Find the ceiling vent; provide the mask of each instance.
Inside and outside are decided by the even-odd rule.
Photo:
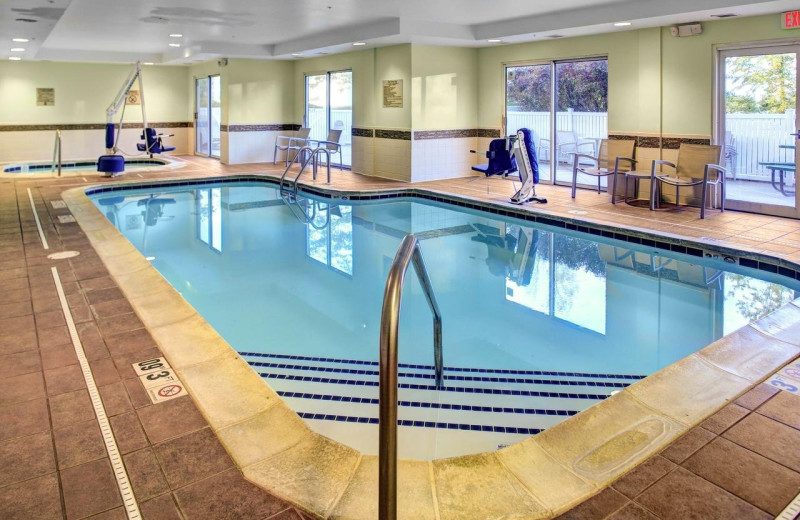
[[[727,13],[723,14],[717,14],[709,15],[713,18],[729,18],[738,16],[737,14],[733,13]]]
[[[564,36],[565,35],[556,34],[552,35],[548,35],[545,37],[554,39],[559,38],[563,38]]]
[[[38,20],[27,18],[18,18],[14,21],[29,23],[36,23]]]

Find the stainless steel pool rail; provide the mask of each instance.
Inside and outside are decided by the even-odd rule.
[[[406,273],[412,261],[433,316],[434,342],[434,356],[437,388],[441,386],[443,366],[442,355],[442,327],[441,316],[419,246],[418,239],[412,234],[407,234],[399,247],[388,274],[384,295],[380,329],[379,373],[379,513],[378,518],[382,520],[397,520],[397,419],[398,397],[398,330],[403,287]]]
[[[54,145],[53,156],[51,171],[55,171],[57,167],[57,169],[59,178],[62,173],[62,152],[61,154],[62,147],[61,130],[56,130]]]
[[[326,154],[327,174],[327,183],[330,184],[331,173],[330,158],[330,151],[323,147],[319,147],[313,148],[309,146],[304,146],[297,150],[295,156],[287,166],[281,177],[279,186],[281,193],[285,192],[284,187],[284,181],[291,167],[298,162],[298,159],[303,157],[299,171],[292,182],[293,193],[297,194],[297,186],[299,178],[302,174],[309,163],[312,163],[312,179],[316,180],[317,176],[318,166],[317,156],[321,153]]]

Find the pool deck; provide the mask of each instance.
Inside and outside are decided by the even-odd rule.
[[[374,518],[376,460],[313,434],[295,421],[260,380],[252,381],[245,365],[223,349],[212,330],[179,302],[139,254],[127,249],[81,200],[76,189],[64,196],[70,208],[53,207],[66,190],[109,182],[98,177],[0,180],[0,278],[6,290],[0,308],[0,426],[0,518],[124,519],[126,515],[50,271],[55,266],[144,519]],[[547,432],[498,452],[431,463],[406,461],[401,468],[401,518],[542,518],[598,519],[774,518],[800,490],[800,397],[758,383],[800,354],[800,307],[793,304],[685,359]],[[800,264],[800,221],[740,213],[710,211],[702,221],[696,208],[656,213],[623,204],[611,205],[606,196],[582,190],[574,201],[565,187],[541,186],[538,191],[550,201],[546,206],[530,205],[531,211],[703,242],[712,247],[726,247],[765,254]],[[192,395],[152,405],[130,364],[164,352]],[[182,157],[187,166],[167,173],[131,173],[113,182],[253,174],[280,175],[280,169],[265,164],[226,166],[204,158]],[[453,180],[413,184],[429,190],[503,205],[514,189],[508,180]],[[349,191],[396,189],[410,186],[334,170],[332,187],[317,181],[321,188]],[[50,249],[44,251],[29,200],[29,188]],[[238,373],[236,392],[219,391],[219,381]],[[79,250],[80,256],[64,260],[48,260],[48,252]],[[275,421],[283,425],[272,439],[262,436]],[[332,460],[326,471],[308,461]],[[71,213],[81,222],[60,222]],[[148,282],[159,289],[150,299]],[[232,405],[230,395],[247,395]],[[261,483],[273,493],[251,484],[247,479]]]

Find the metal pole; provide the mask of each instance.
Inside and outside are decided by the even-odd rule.
[[[442,338],[441,317],[416,237],[412,234],[407,234],[399,247],[388,274],[384,296],[380,329],[379,376],[379,506],[378,517],[382,520],[397,520],[397,457],[398,345],[400,309],[405,276],[409,265],[412,261],[434,317],[434,352],[437,386],[441,386],[442,370]]]
[[[57,149],[58,171],[58,177],[61,177],[62,173],[62,141],[61,134],[60,130],[57,130]]]

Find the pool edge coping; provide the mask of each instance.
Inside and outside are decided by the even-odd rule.
[[[588,498],[755,385],[800,353],[800,348],[775,338],[775,324],[758,325],[775,314],[792,314],[781,323],[784,328],[800,322],[800,308],[791,304],[680,360],[606,400],[541,433],[499,451],[432,461],[401,461],[401,475],[424,463],[428,468],[429,496],[425,498],[425,488],[415,491],[414,501],[430,504],[432,518],[439,518],[433,508],[441,510],[494,507],[507,506],[505,512],[546,518],[562,512]],[[315,433],[291,419],[287,420],[290,440],[285,439],[286,432],[254,432],[253,425],[263,427],[273,415],[295,415],[261,379],[93,205],[86,194],[93,187],[77,187],[61,194],[110,272],[187,387],[196,403],[247,479],[323,518],[333,517],[372,518],[375,485],[369,479],[375,459]],[[752,362],[752,349],[727,351],[740,332],[764,339],[756,354],[768,353],[759,371],[742,372],[741,366]],[[201,326],[201,355],[188,352],[178,331],[185,323]],[[288,488],[274,469],[296,471],[301,465],[322,460],[327,462],[302,481],[292,478]],[[254,455],[250,442],[265,436],[280,435],[278,447]],[[691,414],[682,416],[670,398],[676,392],[692,396]],[[371,191],[380,194],[388,190],[410,197],[423,190],[438,196],[438,191],[412,187]],[[477,486],[489,496],[464,496],[458,491],[465,481]],[[231,410],[230,397],[242,391],[250,397],[247,403],[239,403]],[[250,174],[200,180],[222,182],[244,177],[265,178]],[[171,182],[125,182],[125,190],[145,184],[167,185]],[[231,390],[222,400],[216,391],[223,382]],[[575,429],[580,443],[562,441]],[[492,207],[479,199],[469,199],[492,213]],[[321,496],[310,489],[326,483]],[[330,457],[308,456],[321,451]],[[459,498],[471,498],[472,504],[461,502]],[[320,475],[326,475],[327,482],[318,482]],[[631,439],[639,439],[631,451]],[[546,471],[548,479],[537,479]],[[495,477],[486,482],[487,472]],[[706,399],[697,405],[698,396]],[[190,179],[180,183],[196,184]]]

